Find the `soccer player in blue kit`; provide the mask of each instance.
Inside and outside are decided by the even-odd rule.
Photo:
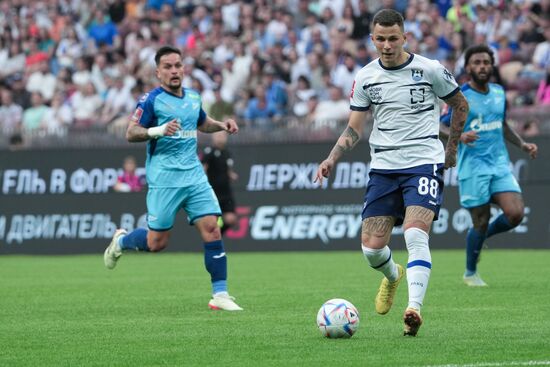
[[[368,110],[372,110],[374,122],[369,141],[371,156],[369,179],[364,200],[361,235],[362,252],[370,266],[385,275],[375,299],[375,311],[382,315],[390,311],[397,288],[405,272],[402,266],[395,263],[388,245],[394,225],[403,224],[405,241],[409,256],[406,268],[409,298],[404,314],[404,336],[416,336],[423,321],[420,312],[428,285],[432,266],[429,245],[429,232],[433,221],[437,219],[442,199],[443,182],[442,177],[444,168],[453,167],[456,162],[457,144],[467,115],[468,105],[452,75],[437,61],[404,51],[405,37],[402,14],[390,9],[383,9],[374,16],[371,38],[380,56],[360,70],[356,75],[350,98],[350,117],[346,128],[327,157],[319,166],[315,180],[321,183],[333,170],[338,160],[347,152],[357,145],[362,135]],[[451,125],[451,135],[445,148],[438,138],[439,132],[439,102],[440,98],[454,108]]]
[[[104,264],[109,269],[113,269],[124,250],[136,250],[156,252],[163,250],[167,245],[177,212],[181,209],[185,210],[190,224],[195,225],[204,243],[204,253],[205,267],[211,276],[213,295],[207,306],[215,310],[238,311],[242,309],[227,292],[227,260],[221,235],[217,220],[221,213],[218,201],[208,181],[197,154],[197,130],[206,133],[212,133],[223,130],[231,134],[239,132],[235,120],[229,119],[224,122],[217,121],[206,115],[202,108],[200,96],[196,91],[182,87],[184,72],[181,53],[178,49],[168,46],[159,48],[155,56],[156,74],[160,81],[160,86],[142,96],[130,121],[126,135],[128,142],[147,142],[146,176],[148,185],[147,202],[147,217],[148,229],[138,228],[129,233],[122,229],[116,231],[110,244],[104,252]]]
[[[536,158],[538,148],[536,144],[525,142],[510,126],[506,120],[506,96],[502,86],[489,82],[493,74],[494,60],[493,52],[487,45],[475,45],[465,51],[465,68],[471,80],[460,88],[468,101],[470,108],[458,149],[458,171],[460,202],[462,206],[470,211],[473,224],[466,236],[466,270],[463,277],[464,282],[470,286],[487,286],[477,272],[477,263],[485,239],[502,232],[510,230],[520,224],[524,216],[524,204],[520,187],[512,173],[505,140],[520,148],[532,158]],[[495,204],[504,211],[489,224],[491,203]],[[441,118],[442,124],[448,124],[448,114]],[[445,126],[442,125],[442,136],[446,135]]]

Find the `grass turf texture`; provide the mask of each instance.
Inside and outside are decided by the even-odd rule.
[[[480,271],[489,288],[469,288],[462,283],[464,251],[433,251],[433,270],[423,312],[424,322],[417,338],[402,337],[402,317],[407,297],[407,282],[401,284],[392,310],[385,317],[375,314],[373,300],[382,275],[368,267],[360,252],[274,253],[234,253],[229,255],[230,291],[245,310],[239,313],[215,312],[206,308],[211,289],[201,254],[126,254],[113,272],[103,268],[102,255],[49,257],[5,256],[0,258],[0,366],[7,366],[297,366],[419,366],[449,364],[471,364],[505,366],[510,362],[550,361],[549,275],[550,251],[514,251],[491,250],[483,252]],[[355,304],[360,313],[361,325],[352,339],[332,340],[323,338],[316,327],[315,320],[318,309],[324,301],[336,297],[345,298]],[[395,251],[394,258],[402,264],[406,263],[406,253]]]

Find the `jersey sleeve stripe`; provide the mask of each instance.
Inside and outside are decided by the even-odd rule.
[[[393,82],[390,81],[388,82],[382,82],[369,84],[362,86],[363,90],[365,90],[371,87],[384,84],[389,84]]]
[[[449,98],[453,96],[459,91],[460,91],[460,87],[456,87],[458,88],[455,88],[452,92],[445,96],[441,97],[439,98],[443,100],[444,100]]]
[[[368,111],[370,107],[371,106],[362,107],[350,105],[350,109],[353,111]]]

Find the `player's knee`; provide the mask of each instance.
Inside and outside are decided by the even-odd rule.
[[[379,236],[370,234],[366,234],[364,233],[361,237],[362,246],[373,249],[378,249],[383,247],[387,245],[389,241],[389,239],[385,236]]]
[[[221,232],[219,227],[216,222],[212,224],[209,224],[204,226],[201,231],[201,235],[204,241],[207,242],[216,241],[221,239]]]
[[[520,210],[516,210],[514,211],[506,214],[506,218],[507,218],[509,223],[514,227],[518,226],[522,221],[524,217],[524,215],[523,210],[519,211]]]
[[[147,245],[149,249],[150,252],[157,252],[161,251],[166,247],[168,243],[168,239],[166,238],[156,238],[152,239],[148,239],[148,241]]]

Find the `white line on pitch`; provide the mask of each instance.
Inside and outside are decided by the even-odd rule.
[[[469,364],[457,364],[435,365],[424,366],[426,367],[495,367],[518,366],[550,366],[550,361],[523,361],[515,362],[509,361],[511,362],[484,362]]]

